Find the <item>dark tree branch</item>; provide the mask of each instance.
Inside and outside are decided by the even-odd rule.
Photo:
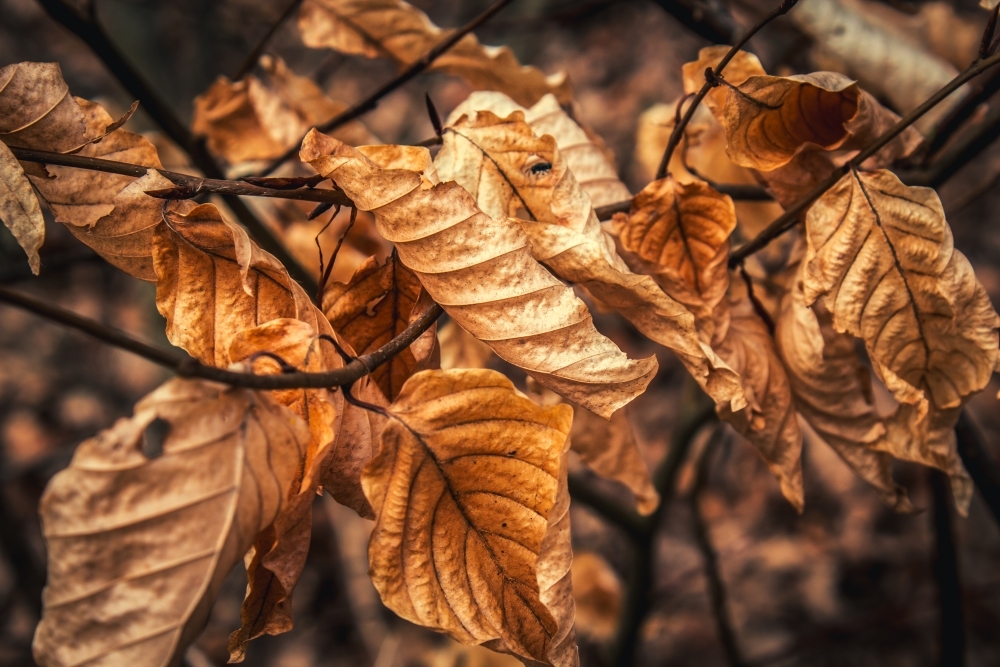
[[[718,555],[712,543],[708,525],[701,511],[700,504],[701,494],[707,486],[712,463],[716,448],[714,440],[707,445],[698,464],[695,482],[689,500],[695,538],[703,559],[709,599],[715,620],[720,642],[729,663],[732,667],[742,667],[745,663],[741,656],[737,640],[728,609],[726,588],[720,572]]]
[[[729,44],[735,39],[738,32],[739,26],[725,9],[725,4],[717,0],[707,0],[703,2],[698,0],[652,0],[681,24],[699,36],[713,43],[722,44]]]
[[[188,199],[202,193],[265,197],[329,203],[336,205],[353,207],[353,203],[341,190],[304,187],[290,190],[258,186],[247,182],[216,179],[208,179],[160,169],[154,169],[179,187],[165,190],[154,190],[145,192],[150,196],[167,199]],[[10,150],[18,160],[106,172],[136,177],[144,176],[151,168],[140,165],[88,157],[21,148],[10,146]]]
[[[730,268],[737,266],[750,255],[756,253],[797,224],[800,216],[818,199],[852,169],[857,169],[867,159],[872,156],[962,85],[1000,62],[1000,55],[994,55],[984,60],[978,61],[956,77],[918,107],[902,118],[899,122],[851,160],[836,170],[819,184],[797,203],[789,208],[756,237],[731,253],[729,261]]]
[[[129,63],[92,16],[79,14],[65,0],[37,0],[51,17],[83,41],[105,65],[110,72],[133,98],[139,100],[144,110],[172,141],[188,154],[193,165],[209,179],[224,179],[225,175],[202,141],[197,140],[179,120],[166,102]],[[314,293],[316,285],[310,274],[295,259],[268,227],[262,223],[243,201],[232,195],[224,195],[224,199],[241,224],[246,227],[261,246],[277,258],[288,270],[293,279],[301,283],[308,293]]]
[[[929,134],[929,142],[924,161],[925,165],[929,163],[945,145],[948,141],[975,112],[978,107],[989,100],[996,92],[1000,91],[1000,70],[992,73],[975,86],[963,100],[949,111]]]
[[[981,121],[961,134],[954,143],[935,160],[930,168],[916,172],[900,174],[901,180],[910,185],[917,185],[937,188],[946,182],[962,168],[978,156],[995,141],[1000,137],[1000,104],[991,109]]]
[[[797,4],[798,0],[783,0],[780,5],[769,13],[748,31],[727,53],[714,68],[706,71],[706,81],[692,100],[680,122],[675,124],[660,164],[656,174],[656,181],[666,176],[670,160],[674,152],[684,135],[685,128],[690,122],[699,105],[713,87],[719,85],[719,80],[724,69],[750,39],[773,20],[787,13]]]
[[[615,499],[608,496],[593,486],[585,476],[574,473],[569,475],[568,484],[572,500],[583,503],[608,522],[620,528],[631,538],[635,541],[641,541],[647,528],[645,519],[632,510],[624,507]]]
[[[488,9],[454,32],[419,59],[401,72],[393,79],[382,86],[367,97],[316,128],[320,132],[328,133],[351,121],[376,107],[381,99],[409,81],[429,67],[433,62],[456,44],[465,36],[479,27],[512,2],[512,0],[497,0]],[[288,160],[297,156],[301,139],[288,150],[266,167],[261,175],[270,174]]]
[[[253,69],[270,40],[277,31],[301,4],[303,0],[292,0],[292,1],[278,19],[273,23],[244,60],[239,69],[233,77],[233,81],[237,81],[243,78]]]
[[[960,667],[965,664],[965,643],[961,584],[952,523],[948,476],[937,470],[929,470],[933,495],[933,523],[935,546],[932,567],[938,587],[940,616],[941,652],[938,663],[943,667]]]
[[[958,452],[977,489],[993,516],[999,528],[1000,526],[1000,467],[997,462],[991,455],[981,432],[966,411],[962,411],[956,429],[956,435]]]
[[[81,331],[105,343],[130,352],[171,370],[183,377],[198,378],[246,388],[268,390],[303,388],[325,388],[350,385],[388,361],[412,343],[433,324],[444,311],[436,303],[421,315],[397,336],[373,352],[355,359],[341,368],[332,371],[313,373],[299,372],[274,375],[262,375],[226,370],[203,364],[181,352],[161,349],[141,341],[124,332],[15,291],[0,286],[0,303],[7,303],[68,327]]]

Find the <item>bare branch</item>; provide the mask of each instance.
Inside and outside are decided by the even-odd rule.
[[[342,368],[333,371],[314,373],[299,372],[276,375],[262,375],[232,371],[203,364],[185,354],[152,346],[124,332],[15,291],[0,286],[0,301],[23,309],[50,320],[85,333],[105,343],[130,352],[171,370],[183,377],[199,378],[246,388],[268,390],[303,388],[324,388],[349,385],[388,361],[407,347],[429,328],[444,311],[436,303],[414,321],[400,334],[372,353],[356,358]]]
[[[280,27],[295,11],[301,4],[303,0],[292,0],[292,1],[278,19],[273,23],[244,60],[239,69],[233,77],[233,81],[238,81],[246,76],[256,64],[266,46],[275,33]]]
[[[997,462],[991,455],[981,432],[966,411],[962,412],[956,427],[956,435],[958,452],[978,491],[991,512],[996,523],[1000,528],[1000,467]]]
[[[511,0],[497,0],[484,12],[454,32],[418,60],[402,71],[393,79],[382,86],[367,97],[316,128],[319,131],[328,133],[351,121],[376,107],[381,99],[401,86],[428,68],[433,62],[456,44],[465,36],[480,26],[513,1]],[[293,158],[297,155],[302,138],[285,153],[276,159],[262,171],[261,175],[270,174],[288,160]]]
[[[947,475],[937,470],[928,470],[933,494],[933,511],[932,516],[935,544],[932,566],[938,589],[940,621],[940,665],[960,667],[965,664],[965,643],[961,583],[955,543],[951,504],[948,489],[950,485]]]

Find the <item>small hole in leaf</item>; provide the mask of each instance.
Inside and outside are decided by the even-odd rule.
[[[539,162],[539,163],[532,165],[529,170],[533,174],[537,174],[544,173],[550,171],[552,167],[552,163],[548,162]]]
[[[148,459],[155,459],[162,455],[163,451],[163,445],[171,430],[171,426],[169,422],[159,417],[148,425],[143,435],[141,450],[142,454]]]

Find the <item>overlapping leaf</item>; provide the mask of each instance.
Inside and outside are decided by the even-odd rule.
[[[388,58],[402,69],[418,60],[448,36],[449,32],[434,25],[422,11],[401,0],[305,0],[299,14],[298,25],[306,46],[317,48],[330,48],[344,53],[360,55],[371,58]],[[519,104],[530,105],[552,92],[561,103],[571,99],[571,87],[564,73],[548,76],[532,66],[521,66],[510,48],[482,46],[474,35],[468,34],[449,50],[434,61],[429,68],[462,77],[474,89],[500,91],[515,99]]]
[[[44,596],[44,615],[34,639],[35,659],[44,666],[67,666],[89,663],[161,666],[180,659],[186,646],[199,634],[227,572],[239,562],[258,534],[281,512],[296,478],[309,435],[296,417],[261,394],[196,381],[172,380],[136,405],[135,415],[80,446],[69,468],[55,476],[42,498],[41,515],[49,556],[48,581]],[[148,458],[143,453],[144,432],[156,421],[170,426],[159,456]]]
[[[682,67],[682,78],[685,95],[697,93],[706,82],[706,70],[710,68],[714,69],[732,47],[724,45],[714,45],[700,49],[697,61],[685,63]],[[742,50],[737,52],[720,75],[729,85],[739,87],[751,76],[767,75],[759,60],[755,55]],[[711,89],[703,102],[720,121],[724,116],[729,86],[721,85]]]
[[[389,411],[390,417],[382,434],[381,450],[365,471],[363,484],[377,517],[369,549],[372,578],[386,605],[406,619],[445,633],[464,643],[480,643],[546,664],[571,665],[578,661],[564,611],[546,604],[572,605],[562,586],[568,586],[569,550],[564,469],[561,465],[573,414],[567,406],[539,407],[516,393],[511,382],[497,372],[485,370],[423,371],[410,378]]]
[[[262,77],[251,75],[235,83],[221,76],[204,93],[195,99],[192,128],[195,133],[206,137],[210,149],[232,163],[276,158],[292,146],[311,128],[332,118],[347,108],[345,104],[332,100],[309,78],[295,75],[280,58],[264,55],[259,62]],[[338,128],[334,135],[352,145],[377,143],[373,135],[357,120]]]
[[[32,272],[37,275],[40,269],[40,260],[38,252],[44,241],[44,220],[38,200],[24,171],[15,157],[6,144],[0,143],[0,219],[10,230],[27,255]]]
[[[518,225],[504,216],[491,217],[480,211],[471,195],[456,183],[440,183],[426,150],[395,147],[365,147],[364,153],[314,131],[307,136],[300,156],[320,173],[333,179],[361,209],[373,211],[380,233],[395,244],[400,260],[417,275],[426,290],[463,328],[490,345],[499,356],[525,369],[544,385],[606,417],[640,393],[656,372],[655,358],[632,362],[611,341],[597,333],[585,304],[532,258],[526,237]]]

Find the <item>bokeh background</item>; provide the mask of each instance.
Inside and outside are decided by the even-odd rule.
[[[965,519],[936,500],[927,470],[901,463],[895,471],[921,513],[894,514],[824,444],[809,439],[805,450],[806,510],[799,516],[782,498],[770,473],[748,444],[722,432],[700,485],[692,464],[685,465],[653,545],[653,603],[638,633],[635,665],[846,665],[890,667],[940,664],[943,628],[955,627],[956,618],[942,618],[942,596],[959,599],[967,665],[1000,665],[1000,529],[978,495]],[[76,444],[130,413],[134,403],[166,377],[158,367],[12,308],[0,307],[0,665],[31,665],[30,644],[45,578],[45,557],[35,507],[48,478],[67,464]],[[681,95],[680,67],[714,36],[750,26],[772,7],[760,0],[663,1],[519,0],[476,33],[484,44],[509,44],[523,63],[570,74],[583,117],[614,151],[622,177],[635,192],[652,176],[635,139],[643,111]],[[328,499],[318,499],[308,567],[295,593],[295,631],[254,641],[245,664],[284,667],[367,665],[378,667],[465,667],[518,664],[510,658],[461,646],[400,620],[382,607],[367,578],[366,545],[370,525]],[[221,75],[231,76],[287,6],[289,0],[96,0],[75,6],[93,11],[111,38],[184,123],[190,122],[193,99]],[[153,289],[88,256],[60,225],[50,225],[40,277],[28,277],[23,255],[6,230],[0,230],[0,281],[165,346]],[[626,535],[579,501],[572,508],[578,624],[583,665],[605,665],[615,653],[615,626],[626,611],[634,551]],[[84,42],[54,21],[36,0],[0,0],[0,66],[22,61],[58,61],[74,95],[100,101],[114,117],[133,101]],[[939,189],[959,248],[969,257],[996,305],[1000,299],[1000,145],[986,146]],[[901,31],[927,56],[961,69],[973,58],[988,14],[971,0],[926,3],[897,0],[842,3],[887,31]],[[629,410],[642,451],[652,467],[664,458],[673,430],[698,406],[682,367],[615,317],[600,314],[597,324],[632,356],[658,354],[662,373]],[[775,23],[749,44],[769,72],[779,75],[833,68],[876,82],[879,99],[901,112],[910,81],[886,75],[875,52],[862,72],[831,49],[830,36],[788,18]],[[304,48],[292,20],[282,25],[267,47],[299,74],[311,76],[336,100],[354,102],[396,74],[392,64]],[[416,142],[434,135],[423,102],[428,92],[444,116],[470,92],[459,79],[425,73],[386,98],[362,122],[384,142]],[[225,664],[227,634],[235,629],[246,580],[240,570],[228,579],[206,631],[185,658],[191,667]],[[969,405],[993,457],[1000,460],[1000,414],[996,381]],[[302,224],[300,209],[259,208],[308,262],[316,229]],[[485,9],[487,0],[411,0],[442,27],[458,26]],[[738,656],[726,651],[713,605],[704,541],[710,543]],[[337,276],[346,279],[359,258],[387,250],[363,223],[349,239]],[[128,127],[153,137],[168,168],[191,168],[140,108]],[[942,546],[957,551],[958,591],[936,567]],[[587,480],[628,507],[629,492],[594,478]],[[972,119],[990,118],[1000,99],[988,99]],[[696,453],[714,434],[709,427],[695,440]]]

